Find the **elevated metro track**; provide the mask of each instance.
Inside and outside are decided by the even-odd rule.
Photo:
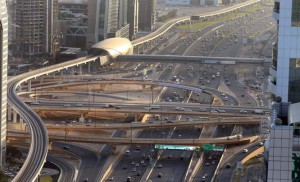
[[[190,17],[188,16],[184,17],[182,17],[173,19],[165,23],[155,31],[145,36],[138,39],[132,41],[133,46],[135,47],[142,44],[158,38],[165,33],[174,26],[178,24],[188,22],[190,21]],[[204,13],[196,15],[194,16],[199,16],[199,19],[204,18],[216,16],[219,16],[241,8],[248,7],[246,6],[252,5],[256,3],[260,2],[260,0],[251,0],[232,6],[213,12],[208,13]]]
[[[192,56],[160,55],[121,55],[117,57],[116,62],[159,62],[163,61],[165,63],[187,63],[208,64],[214,64],[227,65],[244,64],[259,65],[263,65],[268,62],[265,61],[265,59],[259,58],[244,58],[224,57],[218,57],[198,56]]]
[[[101,64],[107,62],[106,60],[113,55],[98,55],[90,57],[82,57],[74,60],[43,68],[26,73],[9,79],[8,82],[8,103],[24,120],[27,124],[29,128],[31,136],[27,136],[31,138],[31,144],[28,155],[20,171],[13,180],[15,182],[25,181],[28,182],[35,181],[37,178],[42,168],[47,156],[48,150],[48,143],[49,139],[47,135],[47,131],[40,117],[17,97],[16,91],[22,82],[26,82],[26,81],[39,76],[51,73],[90,62],[95,61],[100,59]],[[176,24],[182,22],[189,21],[189,17],[185,17],[172,20],[166,23],[156,31],[145,36],[132,42],[132,46],[137,46],[154,39],[162,35]],[[219,11],[200,15],[198,16],[206,17],[215,16],[242,8],[251,5],[255,3],[260,2],[260,0],[252,0],[233,6],[232,6]],[[113,143],[112,138],[107,139],[107,143]],[[75,138],[73,141],[77,141]]]

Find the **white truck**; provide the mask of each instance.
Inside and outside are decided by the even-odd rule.
[[[260,109],[255,109],[254,112],[256,114],[264,114],[264,111]]]

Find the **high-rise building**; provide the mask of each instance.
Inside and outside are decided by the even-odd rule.
[[[58,16],[58,0],[48,0],[50,1],[42,0],[17,0],[16,15],[16,26],[18,27],[16,30],[16,37],[18,41],[18,50],[21,54],[34,55],[42,53],[48,53],[52,52],[53,38],[55,34]]]
[[[156,14],[156,10],[157,0],[140,0],[139,3],[139,9],[138,26],[140,31],[151,31],[155,28]]]
[[[90,0],[88,3],[88,18],[87,47],[91,47],[94,44],[98,42],[108,38],[113,37],[118,30],[119,6],[119,0]]]
[[[128,0],[128,14],[127,18],[129,25],[129,36],[130,40],[134,39],[136,34],[138,31],[138,25],[139,19],[138,21],[139,15],[138,17],[139,11],[139,0]]]
[[[119,27],[123,27],[127,25],[128,23],[127,15],[128,13],[128,0],[120,0],[119,3]]]
[[[274,44],[273,49],[273,60],[272,65],[270,69],[269,86],[269,91],[275,96],[280,96],[283,102],[300,102],[300,0],[275,0],[273,12],[273,16],[277,22],[278,38]]]
[[[62,32],[63,36],[61,40],[61,44],[67,47],[75,47],[83,49],[83,50],[86,49],[86,38],[88,19],[88,0],[81,1],[77,0],[63,0],[59,1],[59,31],[57,32]]]
[[[278,181],[283,182],[300,181],[300,117],[299,113],[300,107],[300,29],[300,0],[274,0],[273,16],[277,23],[277,39],[273,46],[273,53],[272,64],[270,68],[269,85],[269,91],[271,94],[271,99],[279,101],[272,104],[270,137],[268,151],[268,165],[267,182],[273,182]]]
[[[6,1],[4,0],[0,0],[0,53],[0,62],[1,60],[0,69],[0,84],[1,92],[0,96],[1,108],[0,119],[1,117],[0,125],[1,131],[0,138],[1,136],[0,147],[1,151],[0,152],[0,167],[1,169],[5,161],[6,145],[6,121],[7,93],[7,67],[8,45],[8,25],[7,12]]]

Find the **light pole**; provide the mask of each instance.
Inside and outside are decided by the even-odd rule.
[[[132,125],[132,121],[131,124],[131,143],[132,141],[132,137],[133,133],[132,128],[133,130]]]

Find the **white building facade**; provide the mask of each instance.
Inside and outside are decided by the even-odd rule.
[[[2,168],[4,163],[5,163],[6,143],[6,129],[7,127],[6,122],[6,118],[7,96],[7,67],[8,45],[8,27],[7,10],[6,1],[4,0],[0,0],[0,62],[1,60],[0,69],[0,81],[1,95],[0,93],[1,108],[0,119],[1,117],[0,125],[1,131],[0,138],[1,136],[0,147],[1,150],[0,155],[0,168]]]
[[[273,17],[277,20],[278,26],[278,40],[274,43],[273,52],[273,61],[272,66],[270,69],[269,90],[274,96],[278,96],[282,97],[282,102],[291,102],[293,103],[300,102],[300,0],[275,0],[274,5]]]
[[[299,115],[300,107],[300,25],[300,0],[274,0],[273,16],[277,22],[278,37],[273,46],[273,55],[272,66],[270,67],[269,86],[269,91],[273,99],[279,96],[282,98],[282,103],[273,105],[272,112],[277,113],[276,117],[280,118],[282,122],[276,123],[274,116],[272,126],[270,131],[268,167],[267,182],[293,182],[300,181],[300,113]],[[288,113],[280,106],[284,103],[289,104],[288,115],[280,113]]]

